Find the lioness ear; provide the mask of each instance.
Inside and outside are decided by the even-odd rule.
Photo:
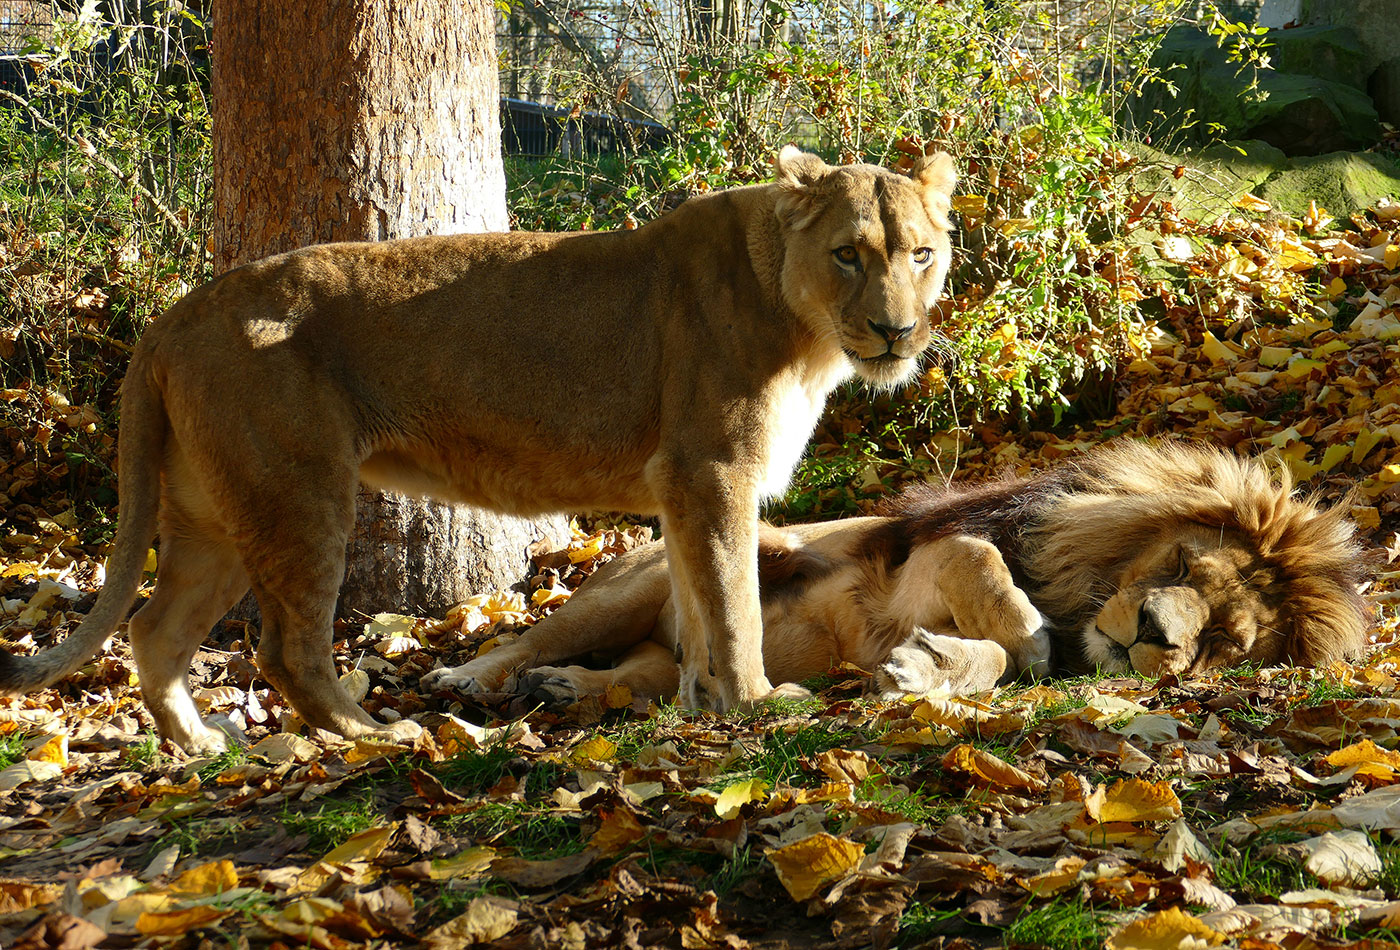
[[[957,180],[956,168],[953,157],[944,151],[931,154],[927,154],[916,160],[909,173],[910,177],[920,186],[926,206],[935,224],[946,230],[952,230],[952,225],[948,217],[951,206],[951,196]]]
[[[806,152],[789,143],[774,158],[775,182],[780,191],[775,211],[781,222],[793,230],[799,230],[812,222],[820,209],[812,189],[830,170],[830,166],[817,156]]]

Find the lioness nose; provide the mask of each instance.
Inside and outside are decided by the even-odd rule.
[[[888,324],[877,323],[871,319],[867,321],[872,330],[888,343],[892,344],[909,335],[915,328],[917,324],[913,323],[901,327]]]

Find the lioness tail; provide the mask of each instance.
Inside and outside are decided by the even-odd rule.
[[[45,687],[75,672],[96,653],[130,610],[143,575],[147,553],[156,534],[160,484],[160,470],[167,428],[163,401],[143,367],[139,354],[132,364],[122,388],[119,433],[119,523],[114,547],[107,563],[106,582],[91,612],[63,642],[33,657],[17,657],[0,649],[0,695],[15,695]]]

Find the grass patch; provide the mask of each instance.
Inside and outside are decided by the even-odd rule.
[[[25,758],[26,753],[25,742],[25,737],[19,733],[15,732],[0,736],[0,769],[6,768],[15,763]]]
[[[290,836],[305,834],[308,838],[306,848],[308,852],[322,854],[331,850],[353,835],[374,826],[382,821],[383,817],[370,791],[360,791],[358,797],[332,801],[322,801],[315,810],[295,811],[285,807],[277,818]]]
[[[139,770],[145,770],[154,768],[166,762],[167,758],[160,750],[160,738],[152,732],[147,731],[123,750],[122,757],[128,767]]]
[[[200,767],[196,773],[199,777],[202,784],[208,784],[214,781],[220,774],[233,767],[245,764],[248,760],[246,751],[241,745],[233,744],[228,749]]]
[[[1242,903],[1247,903],[1262,899],[1277,899],[1281,894],[1314,886],[1314,882],[1304,869],[1294,864],[1264,854],[1265,843],[1258,838],[1243,848],[1227,848],[1218,857],[1213,869],[1214,883]]]
[[[932,939],[960,927],[961,913],[958,909],[935,907],[913,899],[906,907],[900,919],[895,944],[896,948],[914,948],[923,946]]]
[[[179,845],[181,857],[223,853],[234,849],[240,844],[250,828],[248,822],[238,816],[221,816],[169,820],[170,829],[152,844],[147,857],[151,859],[161,852],[174,845]]]
[[[477,843],[513,849],[520,857],[531,859],[561,857],[577,853],[583,850],[585,843],[580,833],[580,821],[548,810],[517,802],[486,802],[469,812],[449,816],[443,820],[443,827],[454,834],[472,837]]]
[[[1006,945],[1029,945],[1045,947],[1051,950],[1100,950],[1108,934],[1108,926],[1103,914],[1083,904],[1056,901],[1026,911],[1008,926],[1003,934]]]
[[[824,779],[813,761],[814,757],[833,748],[849,748],[863,744],[867,739],[858,732],[834,729],[827,725],[807,724],[794,727],[782,727],[738,740],[745,747],[745,754],[725,778],[723,784],[729,784],[736,772],[750,774],[765,779],[771,787],[780,784],[811,784]]]

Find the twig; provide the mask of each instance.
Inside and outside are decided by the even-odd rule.
[[[104,156],[86,139],[76,139],[44,117],[27,99],[5,89],[0,89],[0,97],[14,102],[23,107],[38,124],[56,135],[87,158],[92,163],[106,170],[119,181],[141,194],[173,229],[180,245],[176,253],[183,252],[191,244],[183,233],[187,225],[165,206],[156,195],[136,179],[134,172],[125,172]]]

